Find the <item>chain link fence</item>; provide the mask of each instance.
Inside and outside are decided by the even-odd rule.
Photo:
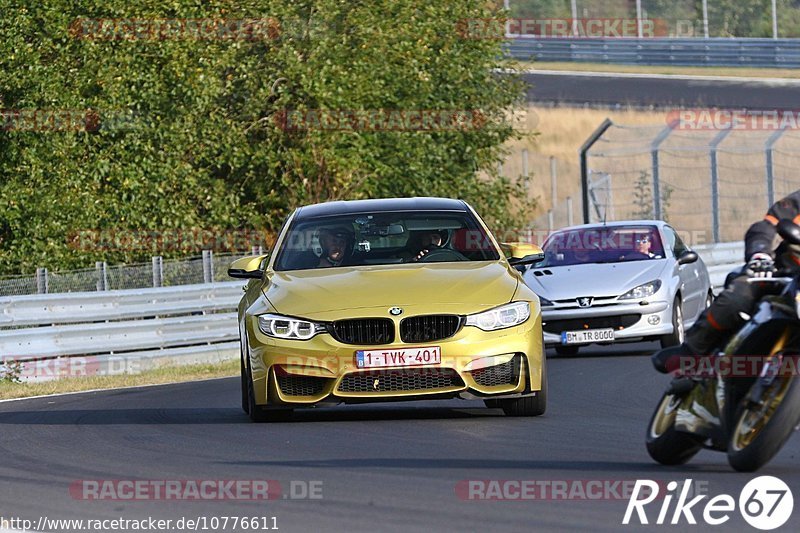
[[[627,126],[613,123],[587,152],[589,187],[600,177],[607,180],[607,194],[589,196],[589,221],[655,218],[668,221],[678,229],[692,233],[693,244],[734,241],[740,240],[749,225],[762,218],[772,203],[800,187],[800,132],[785,130],[760,130],[708,129],[700,131],[683,131],[671,126]]]
[[[96,263],[95,268],[55,272],[40,268],[35,275],[0,277],[0,296],[15,296],[39,294],[100,291],[172,286],[229,281],[227,270],[230,263],[253,253],[263,253],[263,248],[258,248],[248,252],[215,254],[209,251],[204,251],[202,256],[177,260],[163,261],[161,257],[154,257],[150,263],[142,263],[110,266],[103,262]]]
[[[505,4],[514,18],[532,20],[574,19],[583,20],[622,20],[651,19],[657,21],[655,37],[755,38],[800,38],[800,3],[795,0],[641,0],[535,0],[506,0]]]

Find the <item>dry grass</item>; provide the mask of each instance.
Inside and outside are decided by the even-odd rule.
[[[214,378],[234,376],[239,374],[239,363],[237,359],[225,362],[182,366],[169,366],[143,372],[139,374],[128,374],[115,376],[75,377],[35,383],[22,383],[0,382],[0,399],[22,398],[36,396],[101,389],[113,389],[126,387],[196,381]]]
[[[661,112],[630,110],[604,110],[577,108],[538,108],[534,106],[529,108],[530,119],[527,124],[535,127],[538,132],[533,138],[508,143],[510,153],[502,169],[505,176],[518,176],[523,174],[522,150],[527,148],[529,152],[529,170],[532,177],[530,187],[530,195],[539,200],[537,212],[533,213],[531,219],[540,216],[552,207],[551,199],[550,156],[555,157],[557,166],[557,190],[559,202],[563,202],[567,196],[580,197],[580,176],[579,149],[592,132],[607,118],[611,118],[615,123],[630,125],[658,125],[665,124],[665,114]]]
[[[781,69],[738,67],[707,67],[624,65],[610,64],[563,62],[538,62],[520,62],[520,67],[525,69],[544,70],[554,70],[596,72],[639,73],[646,74],[691,75],[731,77],[800,79],[800,69]]]

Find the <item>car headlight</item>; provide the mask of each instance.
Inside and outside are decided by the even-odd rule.
[[[636,287],[619,297],[620,300],[629,299],[639,299],[651,296],[659,290],[661,286],[661,280],[655,280]]]
[[[530,307],[528,302],[516,302],[476,314],[467,316],[466,325],[473,326],[485,331],[492,331],[506,328],[518,325],[525,322],[530,317]]]
[[[272,314],[265,314],[257,317],[259,328],[265,335],[272,337],[283,339],[307,340],[326,330],[325,325],[314,322]]]

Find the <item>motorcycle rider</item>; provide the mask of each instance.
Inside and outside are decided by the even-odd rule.
[[[800,246],[783,242],[775,249],[773,244],[777,235],[776,227],[781,219],[788,219],[800,224],[800,189],[772,205],[763,219],[751,225],[745,236],[745,254],[746,266],[742,274],[734,278],[730,287],[725,289],[687,332],[682,345],[662,350],[653,355],[652,361],[658,371],[666,373],[678,368],[679,356],[707,355],[726,341],[742,326],[753,312],[757,303],[768,289],[767,285],[748,282],[748,278],[771,277],[775,270],[800,270]]]

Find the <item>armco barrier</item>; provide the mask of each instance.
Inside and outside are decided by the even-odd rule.
[[[81,356],[78,373],[88,365],[97,368],[103,362],[108,370],[119,360],[121,371],[139,371],[165,363],[176,364],[217,361],[234,358],[238,353],[238,329],[235,311],[242,294],[242,281],[161,288],[5,297],[0,298],[0,363],[13,359],[28,365],[21,373],[31,379],[47,379],[55,364],[42,361]]]
[[[652,65],[715,66],[739,66],[793,68],[800,67],[800,39],[771,39],[743,38],[731,39],[723,38],[713,39],[691,38],[600,38],[596,39],[542,38],[518,37],[509,40],[506,45],[509,52],[514,59],[556,62],[584,62]]]

